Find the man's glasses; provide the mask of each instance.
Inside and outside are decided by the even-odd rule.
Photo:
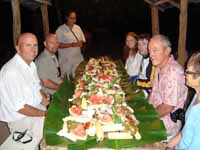
[[[28,143],[32,141],[32,137],[28,134],[27,133],[28,130],[27,129],[23,132],[16,131],[13,133],[13,137],[12,137],[14,141],[19,142],[24,144]],[[26,139],[25,137],[26,135]]]
[[[185,70],[185,74],[187,75],[188,74],[196,75],[200,75],[200,73],[199,72],[195,72],[187,70]]]

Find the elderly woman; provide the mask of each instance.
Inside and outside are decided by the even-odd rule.
[[[173,138],[169,142],[166,149],[170,149],[174,147],[178,150],[198,150],[200,147],[200,114],[200,88],[200,53],[196,53],[192,55],[188,62],[186,71],[185,72],[186,79],[186,83],[189,87],[193,88],[196,92],[196,93],[193,98],[190,105],[187,110],[185,117],[185,124],[182,130]]]

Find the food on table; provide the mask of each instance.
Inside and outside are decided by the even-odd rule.
[[[69,139],[74,142],[78,140],[86,140],[88,136],[96,136],[97,141],[101,141],[105,138],[112,139],[132,139],[134,138],[138,140],[142,138],[141,137],[138,127],[139,122],[134,115],[134,110],[129,106],[127,104],[125,100],[125,93],[122,89],[120,85],[121,77],[117,70],[115,63],[111,61],[107,58],[103,57],[103,58],[96,59],[92,58],[85,67],[84,74],[76,83],[75,91],[72,97],[68,100],[72,105],[69,109],[69,116],[63,118],[64,123],[62,129],[57,134],[65,137]]]

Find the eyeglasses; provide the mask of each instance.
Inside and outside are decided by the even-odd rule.
[[[186,70],[185,71],[186,76],[188,74],[196,75],[200,75],[200,73],[199,72],[195,72]]]
[[[19,142],[24,144],[28,143],[32,141],[32,137],[28,134],[27,133],[28,130],[27,129],[23,132],[16,131],[13,133],[13,137],[12,137],[14,141]],[[27,136],[26,137],[26,138],[23,137]]]

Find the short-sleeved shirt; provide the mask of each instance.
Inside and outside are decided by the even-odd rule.
[[[58,49],[59,59],[61,66],[61,72],[63,77],[63,73],[74,74],[75,70],[76,67],[84,60],[82,55],[81,52],[81,48],[79,47],[71,47],[67,48],[60,48]],[[85,42],[86,40],[84,35],[81,29],[77,24],[73,25],[72,30],[65,24],[63,24],[56,30],[56,34],[58,38],[59,43],[69,43],[81,41]],[[73,30],[73,34],[72,32]],[[77,40],[76,38],[77,36]]]
[[[129,76],[138,76],[140,71],[140,68],[143,56],[138,53],[140,52],[137,52],[135,56],[131,56],[129,55],[126,61],[125,68]]]
[[[183,108],[187,95],[187,88],[185,85],[184,71],[180,64],[179,64],[174,60],[173,56],[171,56],[168,61],[167,63],[161,71],[159,67],[156,68],[156,70],[152,86],[152,92],[151,92],[149,100],[151,104],[153,104],[155,108],[162,103],[174,106],[174,108],[172,112],[178,109],[179,108]],[[181,124],[178,120],[176,124],[171,120],[170,115],[170,113],[161,118],[161,120],[163,120],[165,127],[166,127],[168,136],[172,135],[171,136],[176,134],[179,130],[181,126]]]
[[[54,81],[54,82],[59,84],[63,81],[62,80],[60,77],[59,69],[59,65],[56,55],[52,55],[48,50],[44,49],[44,50],[38,57],[35,62],[36,64],[39,76],[40,79],[45,80],[49,80],[47,79]],[[52,94],[56,91],[51,89],[50,89],[43,87],[43,88],[45,92],[45,93],[50,94]]]
[[[182,131],[182,136],[181,140],[179,144],[176,148],[178,150],[199,150],[200,148],[200,115],[200,103],[194,105],[194,103],[198,96],[196,93],[191,103],[187,110],[185,117],[185,123],[184,127]]]
[[[18,120],[26,116],[18,112],[16,112],[23,108],[25,104],[27,104],[39,109],[42,98],[40,91],[41,89],[40,82],[37,71],[36,66],[34,62],[32,62],[28,65],[17,53],[14,57],[3,66],[0,72],[0,121],[10,122]]]
[[[70,29],[66,24],[61,25],[56,31],[56,34],[58,38],[58,41],[61,43],[67,43],[78,42],[76,38],[77,37],[79,41],[81,41],[85,42],[86,40],[84,35],[81,29],[78,25],[74,25],[72,28],[72,31]],[[70,47],[68,48],[60,48],[58,49],[59,55],[66,54],[66,58],[67,56],[68,58],[73,60],[75,56],[76,57],[80,55],[81,55],[81,51],[80,47]],[[74,32],[75,36],[73,35]],[[71,32],[73,31],[73,33]]]

